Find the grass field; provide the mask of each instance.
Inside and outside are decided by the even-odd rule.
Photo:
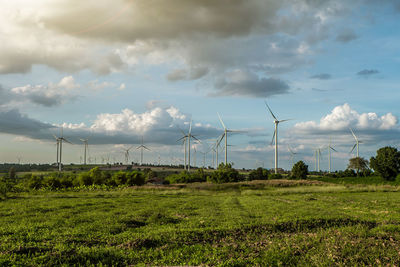
[[[91,265],[227,265],[316,265],[320,266],[343,265],[400,265],[400,188],[392,185],[352,185],[334,184],[315,181],[278,181],[257,181],[224,185],[198,184],[159,187],[151,186],[104,191],[81,191],[20,193],[0,202],[0,265]]]

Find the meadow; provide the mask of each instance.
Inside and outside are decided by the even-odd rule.
[[[76,190],[63,190],[59,192],[42,190],[10,194],[8,199],[0,201],[0,266],[73,265],[207,265],[230,266],[255,265],[295,265],[320,266],[343,265],[400,265],[400,188],[394,185],[364,184],[338,184],[309,180],[268,180],[222,184],[199,183],[176,185],[127,187],[102,190],[91,188]]]

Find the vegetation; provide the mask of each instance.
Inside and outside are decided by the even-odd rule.
[[[121,188],[117,190],[105,191],[101,190],[89,191],[43,192],[15,194],[0,205],[0,266],[75,265],[230,265],[240,266],[247,265],[273,266],[280,265],[325,265],[399,265],[400,231],[400,215],[396,211],[400,198],[397,187],[362,187],[335,185],[312,181],[267,180],[226,184],[190,184],[179,189],[170,186],[160,187]]]
[[[291,176],[294,178],[301,179],[306,179],[308,174],[308,165],[307,165],[302,161],[298,161],[293,167],[291,172]]]
[[[255,170],[251,171],[248,176],[248,180],[268,180],[269,172],[269,171],[260,167]]]
[[[212,182],[215,183],[225,183],[242,181],[244,180],[244,176],[239,174],[239,173],[236,169],[232,168],[232,165],[228,163],[228,164],[221,163],[215,171],[210,175],[208,179]]]
[[[349,159],[348,169],[351,169],[356,171],[357,176],[359,176],[360,175],[360,171],[363,172],[368,169],[368,161],[365,159],[361,157],[356,157]]]
[[[400,172],[400,152],[396,148],[392,147],[384,147],[377,150],[377,154],[376,157],[371,157],[370,161],[370,165],[372,169],[377,172],[380,176],[387,180],[394,180]]]

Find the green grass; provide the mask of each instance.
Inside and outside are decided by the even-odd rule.
[[[341,184],[360,184],[379,185],[387,184],[390,185],[400,185],[400,181],[399,180],[395,181],[388,181],[379,176],[372,176],[368,177],[344,177],[340,178],[324,177],[312,177],[311,179],[330,183]]]
[[[165,187],[150,186],[109,191],[53,192],[36,192],[19,194],[0,202],[0,266],[65,265],[202,265],[299,265],[308,266],[400,264],[400,188],[389,185],[338,185],[312,181],[299,182],[282,180],[242,183],[222,185],[196,184]]]

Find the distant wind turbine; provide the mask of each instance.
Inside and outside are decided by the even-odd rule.
[[[58,138],[57,136],[53,134],[54,138],[56,139],[57,149],[57,160],[58,168],[61,173],[62,170],[62,145],[63,141],[67,143],[72,144],[71,142],[66,139],[63,135],[63,129],[61,126],[61,134]]]
[[[275,128],[271,144],[273,144],[275,137],[275,174],[279,173],[278,172],[278,124],[282,122],[284,122],[289,120],[291,119],[279,120],[277,119],[268,105],[266,101],[265,100],[265,104],[272,116],[274,120]]]
[[[124,152],[126,165],[128,165],[129,159],[129,150],[133,148],[133,146],[128,147],[130,148],[123,148],[123,150]]]
[[[84,146],[84,165],[86,165],[86,163],[87,153],[89,149],[88,146],[88,140],[90,139],[86,138],[88,139],[78,139],[83,142]]]
[[[331,144],[331,139],[329,142],[328,148],[327,146],[329,153],[329,173],[331,173],[331,150],[336,151],[334,152],[339,152],[333,148]]]
[[[359,156],[359,144],[363,142],[361,141],[359,141],[359,140],[351,128],[349,128],[356,142],[352,148],[350,152],[351,154],[353,151],[355,147],[356,149],[356,154],[358,158]]]
[[[289,145],[288,144],[288,149],[290,153],[290,157],[292,166],[293,169],[294,163],[294,159],[295,155],[299,154],[298,153],[293,151]]]
[[[140,164],[142,167],[143,163],[143,149],[149,150],[150,152],[150,149],[145,146],[143,142],[143,137],[142,135],[141,143],[142,144],[135,149],[140,149],[141,151],[141,159]]]
[[[244,131],[239,131],[227,129],[220,115],[217,113],[218,116],[222,126],[223,126],[224,133],[221,136],[221,141],[224,137],[225,139],[225,165],[227,165],[228,161],[228,133],[235,133],[233,132],[240,133]]]

